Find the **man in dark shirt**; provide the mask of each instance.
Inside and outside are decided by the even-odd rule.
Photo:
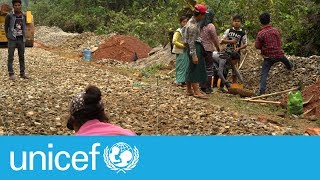
[[[14,10],[14,11],[7,14],[5,21],[5,30],[6,36],[8,40],[8,68],[9,76],[10,80],[15,80],[15,77],[13,68],[14,52],[17,47],[18,51],[19,59],[20,71],[20,77],[25,79],[29,79],[28,78],[25,74],[25,60],[24,56],[25,50],[25,43],[26,37],[25,39],[26,29],[26,16],[22,13],[21,8],[21,0],[13,0],[12,3]]]
[[[282,48],[282,45],[281,38],[279,30],[274,27],[270,24],[270,14],[268,13],[264,13],[260,15],[260,21],[263,26],[263,28],[259,31],[257,36],[256,38],[255,47],[260,50],[264,60],[262,64],[262,72],[260,84],[260,89],[257,95],[261,95],[265,93],[266,87],[266,83],[269,71],[273,64],[277,62],[281,62],[285,65],[288,70],[292,70],[293,68],[293,63],[292,63],[285,57],[284,52]]]

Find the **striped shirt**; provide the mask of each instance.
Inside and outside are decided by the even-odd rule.
[[[282,49],[282,44],[279,30],[274,27],[270,25],[266,25],[268,26],[263,27],[258,33],[256,40],[255,45],[256,48],[261,50],[261,53],[264,58],[280,58],[284,57],[284,53]]]

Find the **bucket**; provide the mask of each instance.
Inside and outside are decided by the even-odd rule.
[[[243,89],[244,88],[243,84],[236,83],[232,83],[231,86],[231,88],[236,89]]]
[[[89,48],[85,48],[87,49],[84,49],[83,54],[84,60],[86,61],[90,61],[91,59],[91,50]]]

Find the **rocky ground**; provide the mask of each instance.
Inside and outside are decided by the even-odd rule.
[[[6,61],[0,61],[0,82],[0,134],[44,134],[48,135],[55,134],[74,134],[65,127],[65,122],[68,116],[68,106],[72,97],[90,84],[96,85],[101,88],[106,106],[106,112],[110,114],[111,122],[130,129],[140,134],[153,135],[157,134],[168,135],[276,135],[304,133],[298,127],[279,123],[266,114],[260,117],[259,112],[264,113],[261,109],[258,113],[251,113],[256,107],[260,109],[260,105],[243,104],[238,97],[224,94],[217,92],[211,95],[209,101],[204,101],[185,95],[183,90],[172,85],[171,80],[165,76],[151,77],[147,78],[127,64],[120,64],[113,61],[86,62],[78,57],[71,57],[66,53],[57,53],[51,49],[41,47],[27,48],[26,53],[27,74],[31,76],[29,80],[18,79],[14,81],[9,81],[6,69]],[[70,49],[74,52],[79,51],[79,47],[90,45],[94,46],[94,42],[89,43],[85,40],[80,44],[76,37],[85,35],[71,35],[67,46],[62,50]],[[38,34],[38,41],[49,47],[59,42],[58,37],[53,38],[51,43],[49,36],[43,38]],[[0,49],[0,59],[6,59],[6,49]],[[17,58],[15,56],[15,72],[19,73]],[[226,102],[236,104],[229,107]],[[43,28],[47,33],[51,28]],[[65,32],[61,32],[61,36],[65,36]],[[280,116],[275,119],[285,119]],[[78,43],[77,47],[71,42]],[[43,33],[40,29],[37,33]]]

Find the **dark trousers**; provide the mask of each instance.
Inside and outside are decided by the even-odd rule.
[[[20,75],[24,75],[25,73],[25,60],[24,56],[25,50],[25,43],[23,42],[23,38],[18,37],[17,40],[8,40],[8,63],[7,63],[9,75],[14,75],[13,65],[14,57],[14,52],[17,47],[18,50],[19,61],[20,71]]]
[[[213,66],[214,60],[212,56],[212,52],[208,51],[206,51],[205,54],[205,61],[206,69],[208,77],[208,78],[207,82],[200,83],[200,87],[203,88],[209,88],[211,87],[211,83],[213,74]]]
[[[267,80],[270,69],[273,65],[273,64],[277,62],[281,62],[285,65],[288,70],[291,70],[292,68],[292,63],[285,57],[281,58],[265,58],[262,64],[262,71],[260,83],[260,94],[264,94],[266,89]]]

